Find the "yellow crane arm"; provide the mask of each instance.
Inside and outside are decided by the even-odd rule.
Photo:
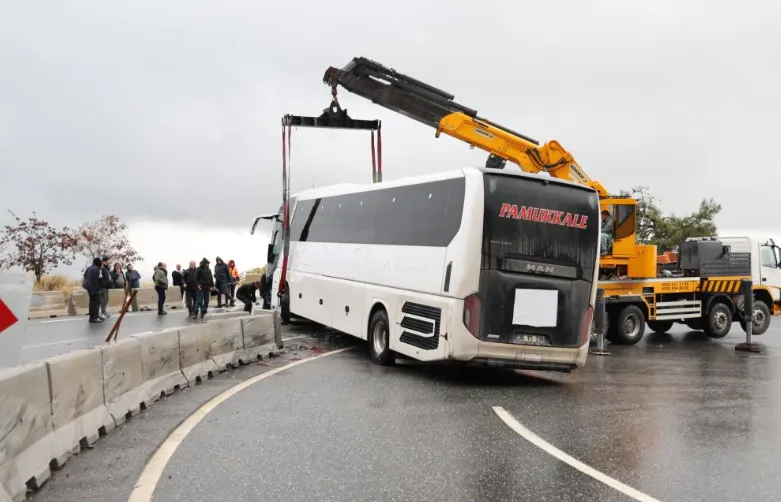
[[[535,140],[478,116],[477,111],[454,102],[453,95],[360,56],[341,69],[331,67],[326,71],[323,81],[335,89],[338,85],[375,103],[435,128],[437,138],[443,133],[489,153],[487,167],[504,167],[501,159],[517,164],[524,172],[537,173],[544,171],[553,177],[586,185],[592,187],[604,198],[609,194],[600,183],[590,178],[574,159],[572,155],[554,140],[541,145]]]
[[[571,153],[562,147],[557,141],[553,140],[539,146],[502,128],[476,118],[471,117],[462,112],[455,112],[443,117],[436,129],[436,137],[443,133],[488,152],[492,155],[509,161],[518,165],[524,172],[535,173],[545,171],[553,177],[583,184],[594,188],[601,197],[607,197],[608,193],[602,185],[588,176],[574,159]]]

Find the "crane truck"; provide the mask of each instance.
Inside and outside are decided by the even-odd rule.
[[[607,339],[616,344],[636,344],[643,336],[646,324],[654,331],[664,333],[677,321],[693,329],[704,330],[712,339],[727,336],[734,321],[745,323],[740,286],[741,280],[752,277],[752,253],[746,250],[740,251],[719,240],[687,240],[681,243],[681,252],[687,256],[673,271],[663,275],[658,267],[656,246],[639,244],[636,236],[637,202],[634,198],[610,194],[602,184],[588,176],[571,154],[557,141],[540,142],[482,117],[473,109],[454,102],[454,95],[363,57],[356,57],[343,68],[329,67],[322,80],[331,87],[334,102],[339,87],[435,129],[435,137],[445,134],[489,153],[486,168],[503,169],[508,160],[527,173],[546,173],[553,177],[586,185],[595,189],[600,197],[600,208],[612,217],[612,241],[600,257],[599,284],[605,291],[607,318]],[[763,334],[768,328],[771,315],[780,315],[781,309],[777,283],[774,294],[769,284],[755,281],[754,334]],[[778,256],[779,248],[772,243],[772,252]],[[546,273],[543,268],[535,273]]]

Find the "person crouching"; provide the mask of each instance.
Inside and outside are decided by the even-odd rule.
[[[250,282],[239,287],[236,293],[236,298],[240,301],[244,303],[244,312],[251,312],[253,304],[257,301],[256,292],[260,286],[260,282]]]

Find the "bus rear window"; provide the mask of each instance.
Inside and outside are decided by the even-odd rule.
[[[485,206],[482,249],[482,268],[515,272],[546,272],[574,279],[592,280],[598,251],[599,219],[599,200],[596,193],[588,189],[555,183],[543,178],[536,179],[498,174],[485,174],[484,199]]]

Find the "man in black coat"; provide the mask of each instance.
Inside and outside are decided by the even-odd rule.
[[[202,321],[207,312],[209,303],[211,296],[211,292],[214,288],[214,279],[211,271],[209,267],[209,261],[205,258],[203,258],[196,271],[196,279],[198,291],[194,312],[193,319],[197,318],[198,311],[200,309]]]
[[[225,306],[228,306],[230,298],[230,285],[231,275],[227,264],[218,256],[216,259],[214,270],[214,277],[217,293],[217,306],[218,308],[222,307],[222,297],[225,296]]]
[[[104,320],[100,317],[101,287],[101,269],[102,263],[100,258],[95,258],[92,264],[86,269],[82,286],[87,292],[89,296],[89,323],[99,323]]]
[[[240,301],[244,303],[244,312],[251,312],[252,306],[257,300],[256,295],[256,291],[260,286],[260,282],[251,282],[240,286],[236,292],[236,298]]]
[[[184,292],[185,302],[191,317],[193,317],[195,313],[198,290],[198,283],[196,263],[193,259],[189,264],[189,268],[184,271],[182,275],[182,281],[184,285]]]
[[[110,316],[107,312],[107,306],[109,298],[109,290],[112,286],[112,281],[110,275],[110,268],[109,266],[110,256],[104,256],[101,261],[100,276],[100,295],[99,299],[100,311],[99,316],[104,319],[108,319]]]
[[[181,264],[177,264],[175,270],[171,273],[172,283],[174,287],[179,287],[182,298],[185,299],[185,284],[183,278],[183,274],[181,268]]]

